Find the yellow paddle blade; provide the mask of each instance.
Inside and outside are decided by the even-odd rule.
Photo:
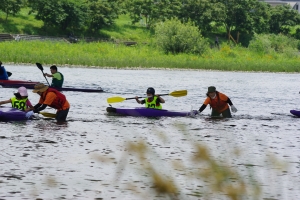
[[[116,96],[114,97],[107,98],[107,102],[110,103],[115,103],[122,102],[127,99],[122,97]]]
[[[56,116],[57,115],[53,113],[41,112],[39,113],[41,114],[45,117],[51,118],[55,118]]]
[[[178,91],[174,91],[169,94],[170,95],[174,97],[180,97],[188,95],[187,94],[187,90],[180,90]]]

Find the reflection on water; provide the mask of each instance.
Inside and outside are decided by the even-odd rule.
[[[298,89],[295,85],[298,79],[298,74],[195,71],[94,69],[78,68],[58,68],[65,75],[65,86],[89,87],[94,88],[101,87],[107,92],[98,94],[92,93],[64,92],[71,105],[67,124],[58,126],[53,119],[40,119],[24,122],[0,123],[1,158],[0,163],[0,198],[9,199],[35,198],[52,199],[66,198],[71,199],[113,198],[118,199],[141,199],[128,187],[128,183],[139,183],[139,192],[147,191],[151,186],[142,172],[138,171],[140,164],[134,161],[129,163],[118,182],[114,182],[119,162],[126,152],[125,141],[137,142],[141,140],[147,142],[162,160],[156,165],[176,177],[181,190],[186,194],[193,190],[198,190],[208,184],[199,185],[184,181],[183,171],[169,170],[170,161],[181,160],[189,167],[194,168],[189,159],[194,151],[190,142],[200,142],[208,147],[215,158],[224,159],[231,166],[246,174],[246,170],[252,170],[255,177],[261,184],[263,191],[262,198],[279,199],[298,199],[300,194],[299,174],[300,160],[299,118],[290,115],[289,110],[299,108]],[[212,85],[229,96],[238,110],[233,119],[211,119],[209,107],[197,118],[166,118],[154,119],[113,116],[106,114],[107,98],[113,96],[131,97],[144,95],[148,86],[155,87],[157,93],[167,93],[177,90],[188,89],[188,96],[177,98],[165,96],[166,103],[162,106],[166,109],[182,111],[199,108],[204,101],[207,87]],[[6,66],[7,70],[13,72],[12,79],[39,81],[46,82],[39,70],[33,66]],[[276,167],[269,162],[270,155],[274,155],[289,165],[287,169],[269,170]],[[2,88],[0,92],[0,100],[8,100],[17,89]],[[140,107],[133,99],[112,105],[116,107]],[[37,103],[39,96],[29,91],[29,98],[33,104]],[[243,156],[236,158],[231,157],[234,149],[239,149]],[[159,132],[164,132],[166,136],[162,141]],[[100,162],[94,156],[105,158]],[[182,196],[193,200],[193,196]],[[50,109],[46,112],[55,112]],[[177,126],[184,127],[185,131]],[[46,73],[48,68],[44,67]]]

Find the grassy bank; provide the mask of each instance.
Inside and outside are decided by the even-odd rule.
[[[47,41],[42,42],[38,41],[21,41],[19,42],[13,41],[11,42],[2,42],[0,46],[1,56],[2,63],[8,62],[21,63],[33,63],[40,62],[44,64],[71,65],[87,66],[110,67],[124,68],[127,67],[133,67],[152,68],[150,67],[163,68],[206,69],[232,71],[259,71],[282,72],[299,72],[300,57],[289,57],[283,54],[264,55],[260,55],[245,48],[241,47],[235,47],[223,46],[219,49],[211,49],[202,56],[184,54],[174,55],[167,55],[155,48],[145,45],[129,47],[112,43],[82,43],[72,44]]]

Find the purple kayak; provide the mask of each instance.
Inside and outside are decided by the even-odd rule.
[[[300,111],[296,110],[290,110],[290,113],[298,117],[300,117]]]
[[[197,114],[199,113],[195,110],[194,110],[191,112],[183,112],[175,111],[154,109],[141,107],[135,108],[119,108],[107,107],[107,109],[106,109],[108,113],[114,113],[127,116],[149,117],[180,117],[193,116]]]
[[[0,121],[16,121],[27,120],[26,115],[26,113],[17,109],[13,108],[5,107],[0,107]]]

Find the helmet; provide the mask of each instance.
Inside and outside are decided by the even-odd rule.
[[[150,87],[149,87],[146,92],[147,94],[151,94],[154,95],[155,93],[155,92],[154,88]]]

